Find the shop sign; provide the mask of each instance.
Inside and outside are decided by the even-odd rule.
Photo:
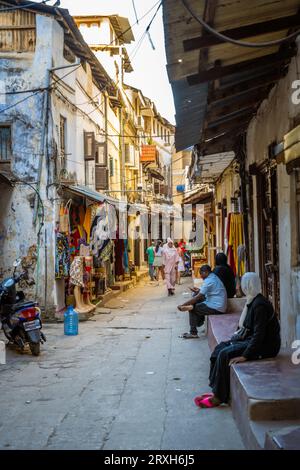
[[[140,162],[156,162],[156,156],[157,154],[156,145],[142,145],[141,150]]]

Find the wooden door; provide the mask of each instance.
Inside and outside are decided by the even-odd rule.
[[[280,310],[279,285],[279,248],[278,225],[278,212],[277,189],[277,174],[276,167],[274,168],[264,168],[257,174],[258,208],[259,236],[259,247],[260,273],[262,281],[263,293],[271,302],[278,315]]]

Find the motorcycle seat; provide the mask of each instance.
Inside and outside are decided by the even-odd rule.
[[[27,308],[34,307],[38,304],[36,302],[30,301],[22,301],[10,306],[11,310],[14,312],[16,312],[22,309]]]

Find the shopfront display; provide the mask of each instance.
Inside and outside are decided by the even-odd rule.
[[[94,310],[97,303],[113,281],[112,267],[114,259],[114,242],[109,238],[108,221],[108,212],[106,202],[88,202],[84,199],[75,197],[62,202],[59,213],[59,220],[57,225],[56,234],[55,276],[57,280],[64,280],[65,292],[65,306],[73,305],[79,313],[85,314],[90,313]]]

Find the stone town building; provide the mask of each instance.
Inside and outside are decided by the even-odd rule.
[[[185,0],[176,2],[165,0],[163,8],[169,80],[172,86],[175,101],[177,124],[175,144],[178,151],[194,145],[194,155],[189,174],[192,184],[209,182],[212,189],[210,207],[212,236],[210,242],[210,250],[227,252],[239,279],[245,270],[256,271],[260,275],[264,295],[272,302],[281,324],[282,352],[274,361],[245,367],[244,371],[238,367],[232,369],[232,377],[233,410],[246,444],[255,447],[264,447],[264,437],[275,445],[270,431],[285,426],[284,417],[292,417],[288,413],[276,414],[285,399],[291,408],[293,403],[299,402],[299,371],[291,361],[295,339],[300,339],[299,216],[299,171],[300,165],[299,138],[300,134],[299,73],[300,62],[299,47],[299,1],[293,0],[264,2],[260,0],[231,2]],[[264,418],[255,414],[251,407],[255,397],[264,412]],[[256,389],[249,384],[255,373],[261,377]],[[294,424],[299,426],[299,410],[295,406],[293,416]],[[282,431],[288,436],[292,436],[290,427]],[[275,392],[272,386],[273,380],[277,383]],[[213,29],[208,31],[208,23]],[[270,405],[270,415],[266,412]]]

